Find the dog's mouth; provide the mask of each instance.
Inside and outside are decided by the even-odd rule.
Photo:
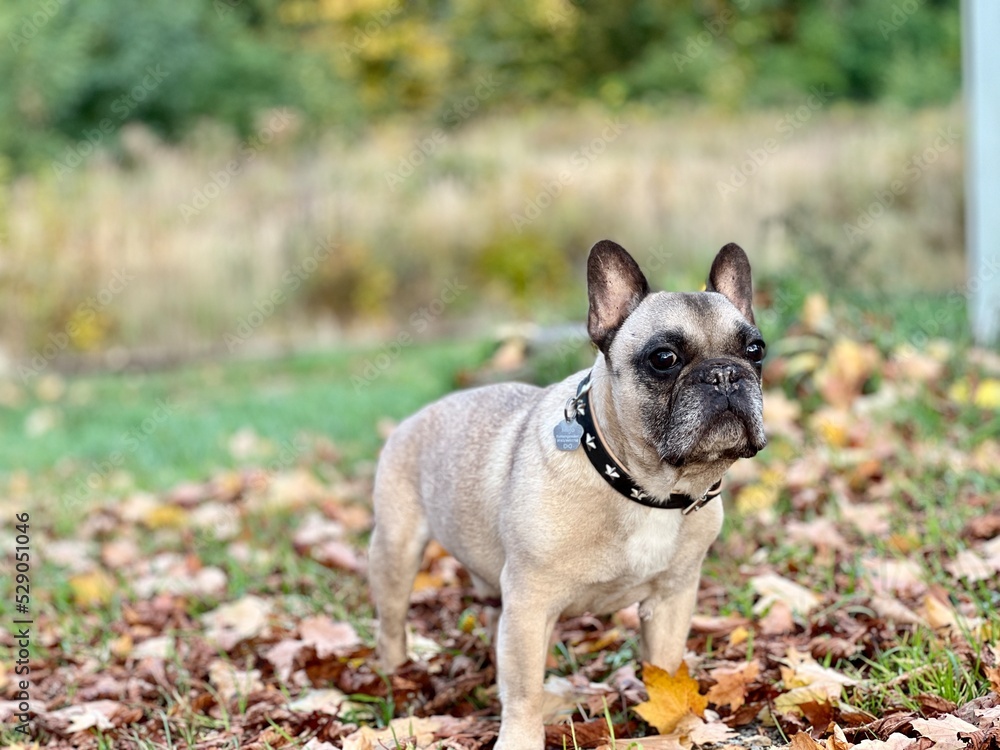
[[[737,400],[717,410],[707,419],[703,418],[699,425],[682,424],[668,431],[659,451],[662,461],[674,467],[680,467],[691,464],[753,457],[766,446],[767,440],[763,430],[762,416],[756,407]]]

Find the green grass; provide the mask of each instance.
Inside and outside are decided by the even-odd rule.
[[[0,472],[26,471],[29,475],[50,477],[72,492],[82,477],[97,471],[107,480],[119,470],[129,473],[139,488],[162,489],[180,481],[205,479],[217,470],[237,465],[227,447],[227,440],[240,428],[249,427],[279,448],[292,442],[301,432],[330,437],[351,463],[374,456],[380,442],[375,426],[381,417],[399,419],[454,388],[458,371],[479,365],[489,350],[482,342],[458,341],[406,347],[360,394],[351,377],[360,376],[381,351],[360,349],[298,355],[286,359],[216,363],[188,366],[173,371],[139,375],[95,375],[70,379],[64,395],[54,403],[43,402],[33,390],[17,408],[0,410]],[[35,438],[26,435],[25,422],[40,409],[55,410],[55,426]]]

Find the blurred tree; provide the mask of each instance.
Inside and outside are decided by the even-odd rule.
[[[211,117],[249,134],[257,116],[265,108],[287,104],[327,116],[337,113],[326,103],[336,82],[332,75],[321,73],[323,96],[311,96],[308,87],[310,58],[293,52],[294,39],[275,22],[271,0],[145,0],[141,4],[122,0],[89,0],[85,3],[70,3],[65,0],[7,0],[0,11],[0,34],[7,43],[0,46],[0,150],[19,164],[53,157],[67,142],[83,149],[112,138],[126,121],[142,121],[167,138],[180,136],[201,117]],[[349,104],[346,87],[340,103]]]
[[[450,125],[499,105],[507,108],[596,98],[614,106],[633,99],[654,102],[691,98],[731,107],[800,102],[812,88],[822,88],[830,97],[863,100],[889,99],[911,107],[948,100],[958,91],[960,62],[958,0],[623,0],[615,4],[589,0],[413,0],[87,0],[6,0],[0,8],[0,79],[0,150],[19,165],[43,161],[68,145],[111,139],[125,121],[140,120],[167,137],[181,136],[197,119],[209,116],[248,134],[260,110],[284,104],[298,108],[309,122],[321,127],[399,112],[430,114]]]

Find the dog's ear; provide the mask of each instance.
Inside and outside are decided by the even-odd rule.
[[[750,263],[744,250],[736,243],[729,243],[719,251],[712,264],[705,290],[721,293],[738,309],[749,322],[755,323],[752,307],[752,299],[753,295]]]
[[[593,342],[606,356],[617,331],[628,316],[649,292],[647,280],[632,257],[624,248],[609,240],[602,240],[592,247],[588,260],[588,295],[589,299],[588,332]]]

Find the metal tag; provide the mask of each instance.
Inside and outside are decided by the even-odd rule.
[[[559,422],[554,429],[554,436],[557,449],[563,451],[573,451],[580,447],[580,441],[584,431],[583,427],[574,420],[568,421],[563,420]]]

